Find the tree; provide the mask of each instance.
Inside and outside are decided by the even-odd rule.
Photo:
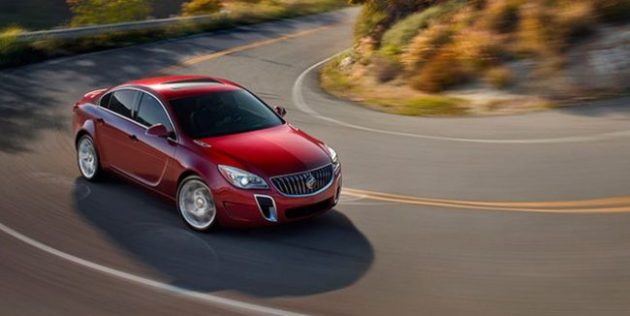
[[[146,19],[152,13],[152,8],[150,4],[147,0],[66,0],[69,6],[71,11],[74,15],[70,24],[76,26],[98,24],[106,24],[142,20]]]
[[[222,5],[220,0],[192,0],[182,4],[182,15],[187,16],[198,15],[202,15],[215,13],[221,10]]]

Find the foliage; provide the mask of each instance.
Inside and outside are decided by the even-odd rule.
[[[433,6],[421,11],[410,15],[394,24],[393,26],[384,33],[381,43],[381,53],[388,56],[396,56],[402,53],[404,49],[410,41],[417,33],[426,28],[434,21],[443,17],[452,11],[451,5],[456,2],[451,1],[448,6],[445,4]],[[458,3],[463,3],[460,1],[455,1]]]
[[[356,42],[364,37],[377,37],[377,33],[382,32],[383,29],[378,27],[379,25],[384,23],[387,18],[387,14],[384,12],[379,10],[372,6],[367,5],[362,8],[359,16],[357,19],[354,29],[354,37]]]
[[[490,3],[486,9],[486,11],[483,22],[487,28],[493,31],[505,33],[513,31],[518,23],[520,6],[525,2],[522,0],[505,0],[501,1],[494,1]]]
[[[325,65],[321,72],[320,78],[322,87],[327,90],[347,91],[353,88],[353,84],[349,77],[347,73],[346,73],[341,65],[343,60],[345,60],[349,58],[352,59],[352,55],[349,53],[344,53],[334,58],[330,62]]]
[[[466,115],[468,111],[464,106],[467,101],[459,98],[436,95],[424,95],[408,98],[391,98],[367,99],[366,102],[380,107],[389,112],[405,115],[418,116],[453,116]]]
[[[0,63],[5,63],[10,62],[17,58],[19,58],[22,51],[26,45],[19,40],[19,35],[25,31],[25,30],[15,26],[11,26],[0,30]]]
[[[454,53],[454,52],[448,49],[442,49],[439,53],[429,60],[425,66],[420,69],[419,73],[411,77],[410,84],[415,89],[426,92],[433,93],[439,92],[466,81],[468,75],[465,69]]]
[[[376,56],[372,62],[374,66],[375,74],[376,77],[379,82],[387,82],[392,80],[396,78],[400,74],[403,67],[400,63],[394,60],[387,58]]]
[[[74,15],[71,22],[72,26],[99,24],[119,23],[124,22],[141,20],[146,19],[150,14],[152,10],[150,3],[146,0],[66,0],[66,1]]]
[[[386,29],[398,20],[412,13],[440,2],[440,0],[349,0],[349,4],[364,4],[363,9],[355,25],[355,41],[358,42],[362,36],[367,36],[372,37],[376,45],[379,46],[381,37]]]
[[[498,66],[489,69],[486,73],[486,81],[494,87],[499,89],[508,87],[512,83],[513,79],[513,75],[512,71],[508,68],[504,66]]]
[[[222,7],[222,4],[220,0],[192,0],[182,4],[182,9],[181,11],[183,16],[203,15],[207,14],[211,14],[220,11]]]
[[[406,70],[413,71],[421,67],[444,46],[452,42],[452,39],[454,31],[450,25],[442,24],[437,24],[420,33],[419,35],[414,38],[401,58],[401,60],[406,67]]]

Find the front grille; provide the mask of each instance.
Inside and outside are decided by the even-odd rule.
[[[316,193],[329,186],[333,179],[333,165],[328,165],[323,167],[306,172],[288,175],[272,177],[271,180],[275,188],[283,194],[289,196],[296,196],[311,195]]]
[[[329,209],[333,206],[334,202],[334,198],[331,198],[315,204],[299,207],[287,209],[285,213],[286,218],[292,219],[309,216]]]

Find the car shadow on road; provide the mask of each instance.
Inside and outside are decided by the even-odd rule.
[[[95,184],[76,179],[72,197],[77,211],[86,221],[104,233],[120,247],[145,264],[161,273],[171,284],[187,289],[205,292],[224,290],[234,290],[259,297],[302,296],[327,292],[347,287],[361,278],[370,267],[374,259],[373,248],[366,238],[345,215],[335,210],[308,221],[274,227],[251,229],[235,229],[221,228],[210,233],[195,233],[184,225],[172,204],[118,179],[111,179]]]

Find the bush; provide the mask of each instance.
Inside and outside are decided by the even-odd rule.
[[[452,48],[458,59],[466,66],[474,70],[494,65],[507,56],[507,53],[502,46],[502,41],[500,36],[487,31],[483,31],[471,29],[466,29],[458,34],[454,37]]]
[[[183,3],[181,7],[181,12],[183,16],[205,15],[215,13],[221,10],[222,4],[220,0],[191,0],[191,1]]]
[[[550,25],[551,19],[545,12],[545,8],[537,3],[530,3],[523,6],[521,18],[519,22],[517,33],[517,50],[521,53],[530,56],[541,56],[548,55],[556,51],[557,45],[551,37],[553,26]]]
[[[519,17],[519,9],[523,2],[520,0],[501,0],[497,1],[493,1],[486,10],[483,23],[489,29],[496,32],[502,32],[504,33],[513,31],[517,25]]]
[[[0,31],[0,64],[13,64],[15,61],[15,59],[19,59],[22,52],[27,46],[24,42],[20,41],[19,36],[22,33],[26,31],[22,28],[15,26],[11,26],[13,27],[8,27]]]
[[[98,0],[66,0],[74,16],[71,22],[71,26],[77,26],[99,24],[119,23],[123,22],[143,20],[149,16],[152,10],[150,3],[146,0],[110,0],[106,1]]]
[[[592,31],[596,24],[596,14],[592,3],[587,1],[579,1],[577,2],[573,2],[559,8],[555,14],[555,20],[558,25],[556,33],[559,38],[558,40],[561,41],[561,45],[564,48],[576,40],[587,35]]]
[[[396,61],[389,58],[377,56],[373,58],[372,62],[377,80],[380,82],[386,82],[390,81],[394,79],[402,72],[403,68],[401,64]]]
[[[401,56],[401,60],[408,70],[412,71],[420,67],[425,63],[433,56],[444,46],[452,41],[453,31],[449,25],[438,24],[430,27],[416,36],[409,45],[406,52]]]
[[[378,32],[383,30],[376,27],[387,19],[387,14],[384,12],[379,10],[373,6],[365,5],[362,9],[360,14],[355,23],[354,30],[354,36],[355,42],[359,42],[363,37],[370,36],[374,36]]]
[[[459,83],[466,81],[467,75],[464,68],[452,50],[448,49],[443,49],[422,68],[419,73],[410,78],[410,85],[415,89],[426,92],[433,93],[440,92]]]
[[[442,18],[449,12],[451,11],[451,6],[443,5],[437,5],[411,15],[399,21],[395,24],[383,35],[381,43],[381,52],[386,55],[393,56],[401,54],[405,46],[422,30],[428,27],[432,21]]]
[[[321,71],[320,76],[320,82],[323,89],[330,91],[346,91],[352,89],[353,83],[349,80],[347,72],[342,65],[342,61],[349,57],[352,58],[352,53],[343,53],[336,57],[324,66]]]
[[[486,73],[486,78],[485,76],[486,81],[494,87],[500,89],[505,88],[511,85],[513,79],[513,75],[512,71],[508,68],[503,66],[498,66],[489,69]]]

